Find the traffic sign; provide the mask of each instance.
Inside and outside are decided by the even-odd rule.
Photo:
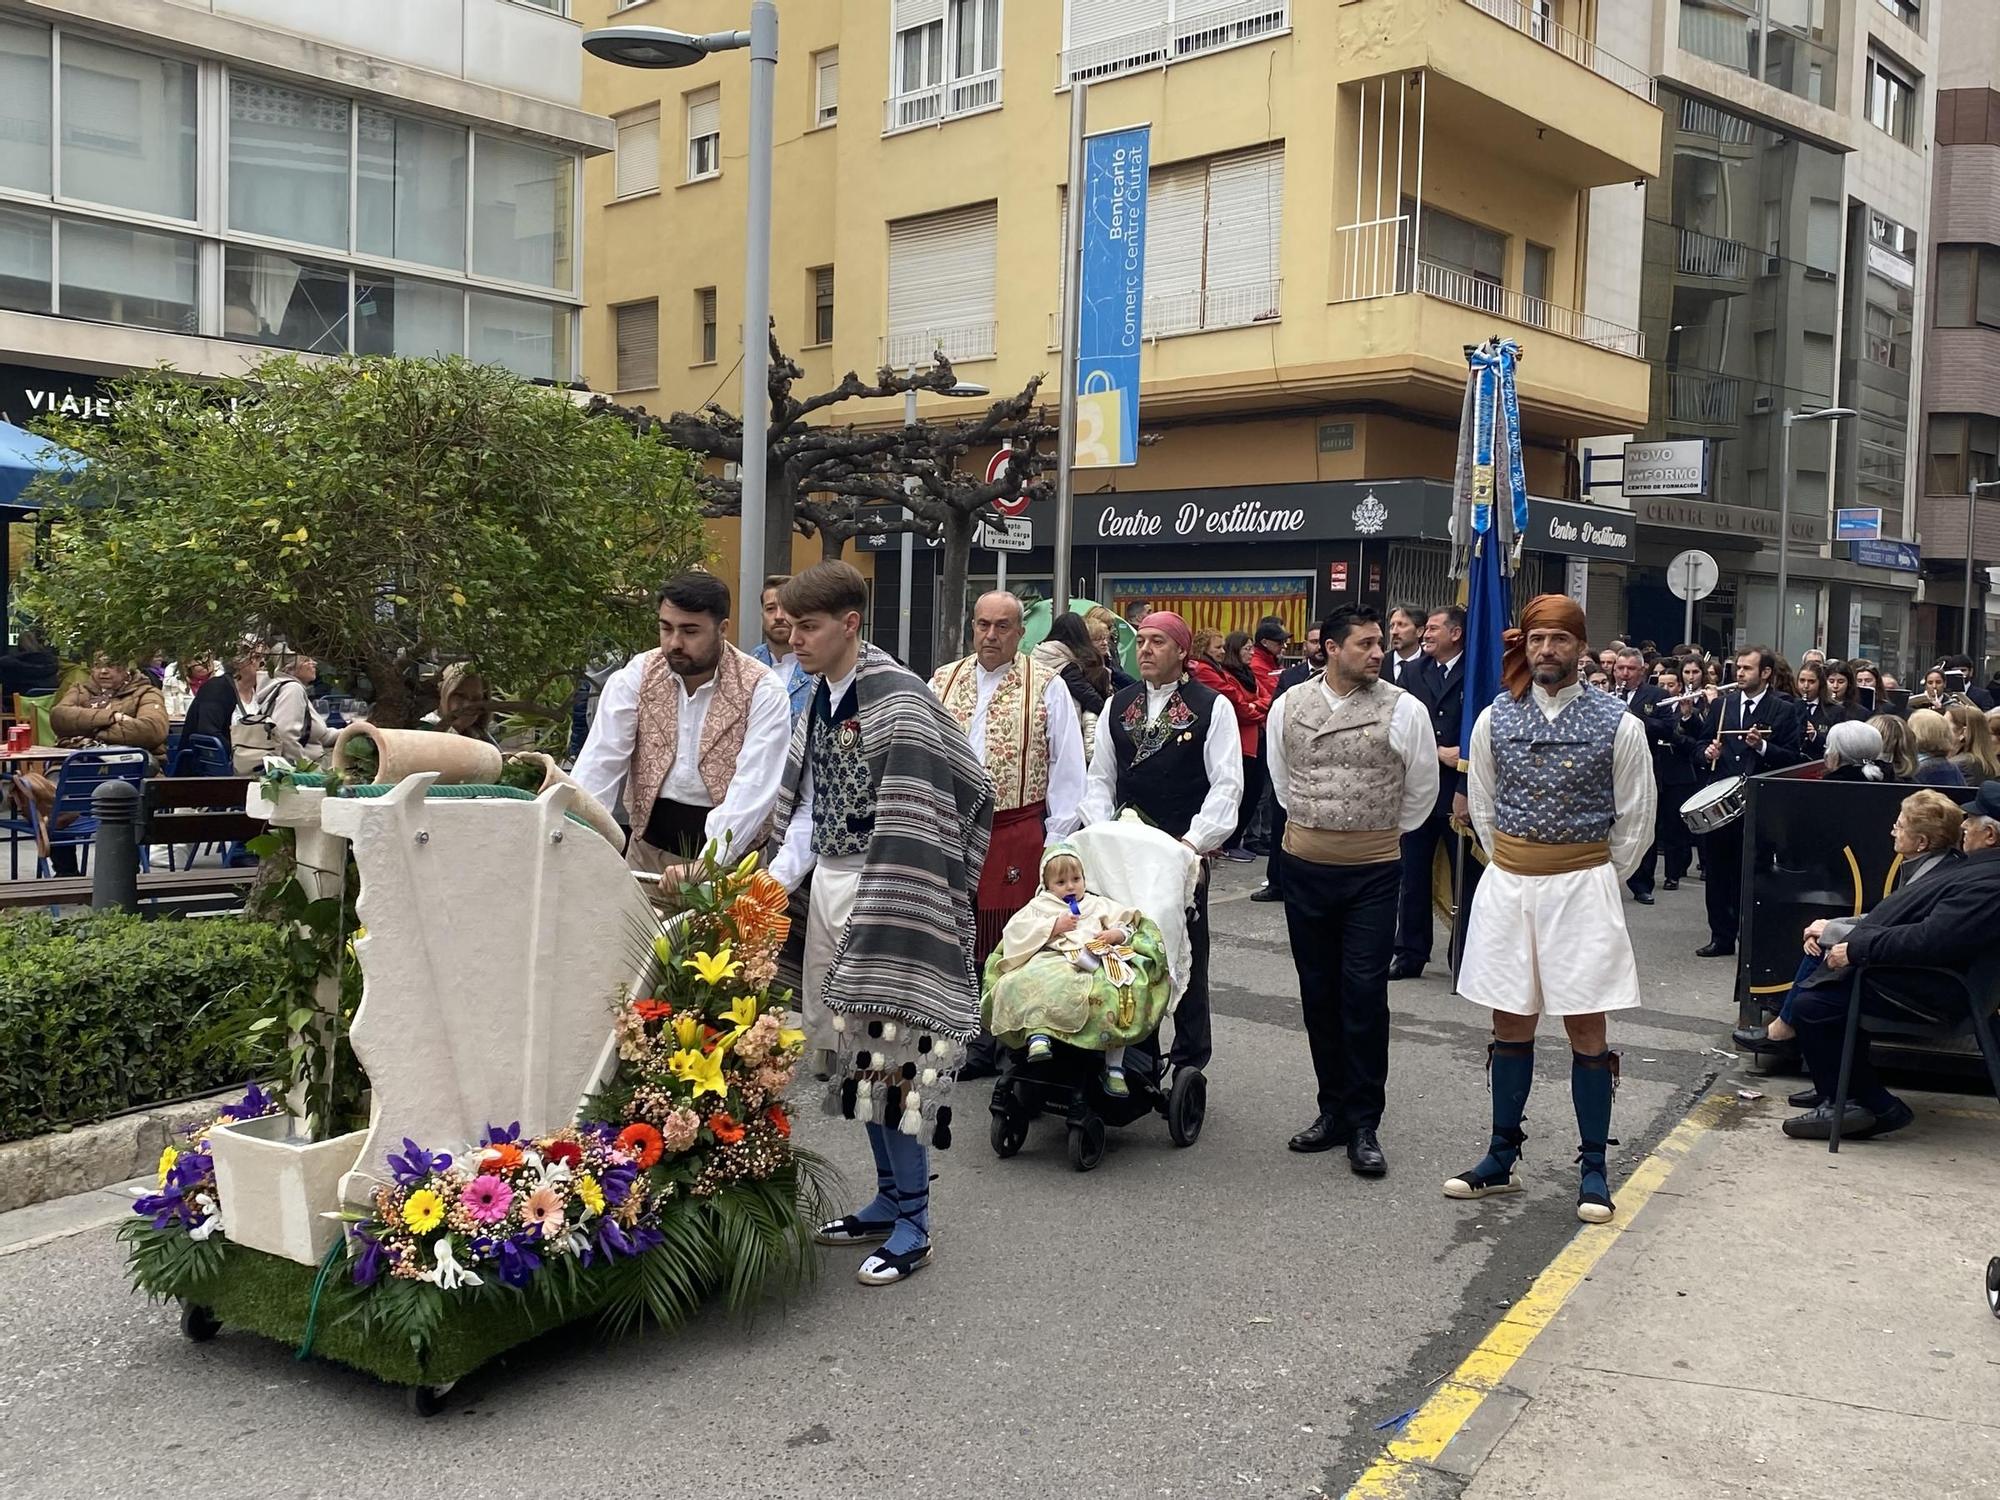
[[[1705,598],[1713,592],[1719,582],[1719,567],[1713,556],[1698,549],[1689,549],[1677,555],[1668,566],[1668,582],[1671,592],[1678,598],[1690,601]]]
[[[1015,456],[1012,447],[1002,447],[990,458],[986,470],[985,477],[988,484],[998,483],[1005,474]],[[1016,493],[996,499],[993,503],[994,508],[1004,516],[1012,517],[1021,515],[1026,511],[1029,501],[1025,493]]]
[[[1003,528],[981,525],[979,539],[980,545],[990,550],[1008,553],[1024,553],[1031,550],[1033,542],[1032,524],[1026,517],[1008,517]]]

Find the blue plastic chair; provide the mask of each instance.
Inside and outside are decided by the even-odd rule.
[[[166,774],[170,777],[227,777],[235,774],[231,750],[217,737],[210,735],[176,735],[170,741]],[[192,869],[203,845],[188,845],[188,867]],[[175,846],[168,844],[169,870],[178,869]]]
[[[147,751],[135,748],[77,750],[61,763],[55,785],[55,796],[46,826],[49,848],[72,847],[79,849],[79,873],[87,873],[89,850],[99,826],[90,801],[97,785],[117,779],[128,782],[143,795],[143,783],[153,764]],[[18,879],[18,844],[21,833],[39,840],[43,824],[38,804],[30,799],[27,816],[0,818],[0,827],[10,834],[10,878]],[[49,857],[37,857],[37,879],[55,874]],[[150,870],[149,854],[140,832],[139,857],[141,870]],[[75,814],[73,821],[63,822],[65,816]]]

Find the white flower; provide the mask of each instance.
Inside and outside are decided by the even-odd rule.
[[[483,1278],[460,1264],[456,1259],[453,1242],[447,1234],[439,1239],[434,1248],[436,1266],[424,1278],[446,1291],[454,1290],[463,1285],[478,1286],[483,1284]]]
[[[298,769],[285,757],[273,755],[264,758],[262,766],[263,775],[267,777],[291,775]]]
[[[567,1182],[573,1179],[573,1173],[568,1164],[560,1161],[545,1164],[537,1158],[534,1163],[538,1172],[536,1183],[537,1189]]]
[[[193,1200],[195,1207],[207,1216],[190,1230],[190,1238],[196,1241],[205,1241],[215,1234],[224,1232],[224,1223],[222,1215],[213,1197],[206,1193],[200,1193]]]

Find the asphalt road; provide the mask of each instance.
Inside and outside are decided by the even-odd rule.
[[[1384,1181],[1352,1178],[1341,1154],[1299,1158],[1283,1145],[1312,1115],[1310,1073],[1280,907],[1247,901],[1257,870],[1225,866],[1214,901],[1216,1045],[1206,1131],[1192,1150],[1174,1150],[1157,1119],[1114,1133],[1104,1165],[1085,1177],[1069,1170],[1061,1130],[1044,1120],[1017,1159],[994,1158],[975,1099],[933,1192],[938,1251],[935,1265],[903,1288],[867,1289],[850,1278],[857,1252],[827,1252],[819,1285],[747,1327],[720,1319],[610,1345],[557,1341],[518,1352],[457,1388],[444,1415],[422,1423],[373,1381],[238,1333],[199,1347],[180,1338],[172,1312],[128,1291],[109,1230],[0,1256],[0,1488],[10,1500],[187,1493],[209,1499],[427,1494],[469,1497],[700,1496],[705,1499],[1338,1495],[1384,1440],[1383,1425],[1417,1404],[1575,1231],[1567,1050],[1553,1035],[1542,1047],[1523,1195],[1480,1205],[1444,1200],[1439,1183],[1477,1159],[1485,1140],[1484,1013],[1451,995],[1441,973],[1397,986]],[[1624,1171],[1674,1122],[1722,1062],[1702,1050],[1727,1041],[1727,963],[1697,960],[1702,886],[1692,881],[1651,910],[1628,905],[1648,1008],[1612,1026],[1625,1068],[1613,1126]],[[870,1175],[860,1130],[808,1111],[803,1134],[860,1182]]]

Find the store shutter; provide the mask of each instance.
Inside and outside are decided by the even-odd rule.
[[[657,104],[618,119],[615,158],[615,190],[618,198],[656,190],[660,185],[660,110]]]
[[[888,361],[894,365],[928,364],[930,354],[939,349],[953,359],[989,358],[994,352],[996,299],[997,205],[989,203],[890,224]]]
[[[620,391],[647,390],[658,386],[658,363],[659,314],[657,299],[620,306],[615,309],[616,367],[616,384]]]
[[[1406,607],[1426,613],[1455,601],[1456,588],[1450,577],[1450,550],[1445,544],[1392,543],[1389,550],[1387,608]]]

